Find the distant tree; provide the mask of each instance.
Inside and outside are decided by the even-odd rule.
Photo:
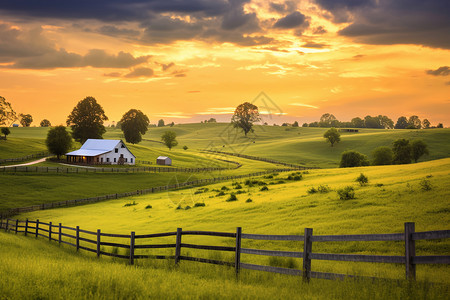
[[[410,117],[408,121],[408,128],[413,129],[420,129],[422,126],[421,122],[418,116],[414,115]]]
[[[142,135],[143,135],[147,132],[149,123],[150,123],[149,118],[143,113],[139,110],[131,109],[123,115],[120,121],[122,130],[124,134],[125,140],[129,143],[135,144],[139,143],[142,139]]]
[[[43,119],[40,123],[40,127],[51,127],[51,124],[49,120],[45,119]]]
[[[164,127],[165,125],[165,123],[163,119],[161,119],[158,121],[158,125],[156,126],[160,127]]]
[[[77,142],[84,143],[88,139],[101,139],[106,130],[103,124],[108,118],[105,114],[103,109],[101,105],[99,105],[94,97],[87,97],[79,102],[68,117],[66,122],[67,126],[71,126],[72,130],[72,136]]]
[[[174,147],[178,145],[178,141],[176,141],[176,133],[172,131],[168,131],[164,133],[161,138],[163,142],[169,149],[170,150]]]
[[[210,118],[208,121],[208,123],[215,123],[218,121],[214,118]]]
[[[244,102],[238,106],[235,110],[234,114],[232,117],[231,122],[235,128],[241,128],[244,132],[246,137],[248,132],[253,131],[252,126],[253,128],[253,123],[260,121],[260,115],[259,117],[258,107],[248,102]]]
[[[437,126],[437,128],[443,128],[443,124],[441,123],[440,122]]]
[[[308,123],[304,123],[303,122],[302,127],[308,127]]]
[[[372,153],[373,160],[372,161],[372,165],[391,165],[393,161],[393,158],[394,154],[391,148],[390,148],[386,146],[380,146],[375,149]]]
[[[331,146],[332,148],[335,143],[339,143],[340,141],[340,134],[337,129],[333,128],[331,128],[325,132],[323,136],[323,137],[327,139],[327,141],[331,143]]]
[[[381,124],[379,118],[377,117],[373,117],[369,115],[364,118],[364,123],[366,128],[384,128]]]
[[[379,123],[383,128],[388,129],[393,129],[394,127],[394,123],[389,117],[380,115],[376,118],[378,118]]]
[[[394,161],[393,159],[394,164],[407,164],[411,163],[411,154],[412,150],[410,145],[409,140],[403,139],[397,139],[393,144]]]
[[[292,125],[292,127],[299,127],[299,125],[298,121],[295,121]]]
[[[10,133],[10,132],[9,128],[5,127],[3,127],[2,129],[1,127],[1,132],[5,137],[4,139],[6,140],[7,139],[7,135],[11,134]]]
[[[24,127],[29,127],[33,121],[33,119],[31,115],[29,114],[21,114],[19,115],[20,119],[20,124]]]
[[[428,119],[424,119],[422,122],[423,128],[427,129],[431,127],[431,124],[429,120]]]
[[[309,123],[308,127],[319,127],[319,122],[311,122],[313,123]]]
[[[173,127],[175,124],[176,123],[172,122],[168,125],[171,127]]]
[[[365,121],[358,117],[356,117],[351,120],[352,127],[357,128],[363,128],[365,127],[364,122]]]
[[[186,146],[183,146],[183,149],[186,150],[188,149],[188,146],[184,145]]]
[[[344,151],[341,155],[340,167],[342,168],[349,167],[354,167],[367,166],[369,165],[369,161],[367,156],[356,151],[352,150],[346,150],[348,151]]]
[[[4,97],[0,96],[0,125],[3,125],[10,126],[17,118],[16,112],[13,110],[11,105],[9,102],[8,103]]]
[[[406,117],[402,116],[400,117],[399,117],[395,126],[393,127],[396,129],[406,129],[408,126],[408,119]]]
[[[336,126],[336,121],[337,121],[336,117],[332,114],[328,113],[326,113],[322,115],[319,122],[319,127],[329,127]]]
[[[58,159],[63,155],[68,152],[71,147],[72,143],[72,138],[69,132],[67,132],[66,127],[62,126],[57,126],[49,129],[46,140],[46,144],[49,152],[56,155]]]
[[[427,145],[421,140],[413,140],[411,143],[411,153],[413,160],[414,158],[415,163],[417,163],[418,159],[422,156],[426,154],[427,156],[429,153],[429,151]]]
[[[290,124],[287,123],[284,123],[280,126],[286,127]]]

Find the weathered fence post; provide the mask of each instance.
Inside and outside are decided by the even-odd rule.
[[[182,232],[182,228],[177,228],[176,239],[175,259],[175,264],[177,265],[180,259],[181,249],[181,244]]]
[[[59,246],[61,244],[62,238],[62,225],[63,224],[59,223],[58,239]]]
[[[48,231],[49,237],[49,242],[51,242],[52,238],[52,229],[53,225],[52,227],[52,222],[49,222],[49,233]]]
[[[28,219],[27,217],[25,224],[25,228],[24,235],[27,236],[28,230]]]
[[[76,226],[76,250],[78,253],[79,249],[79,226]]]
[[[100,253],[101,239],[100,241],[101,237],[101,231],[99,228],[97,231],[97,248],[96,246],[97,257],[100,257]]]
[[[37,238],[38,237],[39,223],[39,219],[36,220],[35,231],[35,237]]]
[[[15,234],[17,234],[18,230],[18,225],[19,221],[20,220],[16,219],[15,228]]]
[[[241,239],[242,229],[241,227],[237,227],[236,232],[236,240],[235,259],[235,268],[236,276],[238,276],[240,271],[240,263],[241,245]]]
[[[311,275],[311,260],[310,255],[312,251],[312,237],[313,229],[311,228],[305,228],[304,239],[303,263],[303,280],[309,282]]]
[[[5,232],[7,232],[8,231],[9,219],[6,219]]]
[[[130,245],[130,265],[133,265],[134,263],[134,255],[135,239],[135,232],[133,231],[131,232]]]
[[[412,235],[415,231],[415,223],[413,222],[408,222],[404,224],[405,228],[405,263],[406,275],[406,279],[413,280],[417,279],[416,278],[416,267],[412,260],[415,255],[415,242],[412,238]]]

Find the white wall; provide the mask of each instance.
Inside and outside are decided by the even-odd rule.
[[[114,148],[118,149],[118,153],[115,153],[115,150],[112,151],[99,156],[100,160],[100,164],[103,157],[103,163],[106,163],[117,164],[119,159],[122,153],[125,160],[124,164],[133,165],[135,164],[135,158],[127,148],[125,147],[122,148],[123,143],[121,142]],[[115,157],[116,161],[114,163],[114,159]],[[109,163],[108,161],[109,158]]]

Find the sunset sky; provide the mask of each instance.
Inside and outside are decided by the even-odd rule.
[[[399,116],[417,115],[422,119],[427,117],[434,126],[439,122],[450,125],[450,1],[436,0],[309,0],[287,1],[229,0],[94,0],[53,0],[45,1],[16,0],[0,2],[0,95],[6,98],[17,112],[32,114],[36,126],[46,117],[54,125],[63,124],[76,103],[87,96],[94,96],[103,107],[110,121],[118,121],[125,112],[132,108],[142,110],[154,124],[160,119],[177,123],[195,122],[212,117],[228,122],[235,107],[245,101],[251,102],[263,91],[269,98],[255,100],[269,123],[317,121],[323,113],[332,113],[342,122],[358,116],[385,114],[396,121]]]

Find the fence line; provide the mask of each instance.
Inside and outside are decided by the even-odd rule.
[[[29,155],[22,157],[16,158],[12,158],[0,159],[0,164],[10,162],[20,162],[28,160],[34,158],[39,158],[44,157],[50,154],[48,151],[43,151],[45,152],[41,152],[34,154]]]
[[[404,224],[405,232],[396,234],[313,236],[313,228],[305,228],[304,235],[266,235],[244,234],[241,227],[237,227],[235,232],[193,231],[184,231],[180,228],[175,232],[138,235],[133,231],[129,234],[118,234],[104,233],[99,229],[95,232],[80,229],[79,226],[71,227],[37,221],[10,219],[0,219],[0,229],[5,229],[5,232],[32,234],[37,238],[41,236],[49,240],[75,247],[76,251],[83,250],[94,253],[99,257],[103,255],[127,259],[132,266],[136,259],[173,259],[176,265],[182,260],[234,267],[237,276],[241,269],[245,269],[301,276],[307,282],[311,278],[334,279],[343,279],[347,277],[365,277],[352,275],[321,272],[315,272],[311,270],[312,260],[344,261],[401,264],[405,264],[405,278],[411,280],[416,280],[416,264],[450,264],[450,256],[416,256],[415,241],[420,240],[443,239],[450,238],[450,230],[415,232],[415,223],[408,222]],[[403,241],[405,245],[405,254],[396,256],[317,253],[312,252],[312,242],[321,242],[336,241],[345,242],[356,241]],[[245,263],[241,261],[241,254],[301,258],[303,262],[302,270]],[[259,239],[285,241],[303,241],[303,252],[293,251],[279,251],[242,248],[241,244],[243,239]],[[182,236],[195,235],[235,238],[235,247],[191,244],[182,242]],[[181,248],[234,252],[234,262],[181,255]],[[175,243],[163,244],[136,244],[136,240],[163,237],[175,236]],[[170,248],[175,249],[175,255],[152,255],[136,254],[136,249],[163,249]],[[101,246],[110,246],[128,249],[129,254],[125,255],[101,250]],[[124,239],[124,243],[115,243],[102,241],[102,237],[111,237]],[[80,245],[80,240],[95,246],[91,248]],[[80,237],[80,233],[91,235],[92,239]],[[70,230],[73,234],[63,233],[61,229]],[[70,238],[71,242],[62,239],[62,237]]]
[[[95,197],[62,201],[56,202],[44,203],[37,205],[15,208],[10,209],[6,211],[0,212],[0,218],[7,218],[19,214],[33,211],[63,207],[86,204],[87,203],[94,203],[107,200],[123,198],[138,195],[140,195],[158,192],[166,190],[170,190],[201,185],[215,183],[223,181],[251,177],[260,176],[271,173],[293,171],[298,169],[274,169],[248,174],[200,179],[169,185],[149,188],[128,192],[111,194]]]

